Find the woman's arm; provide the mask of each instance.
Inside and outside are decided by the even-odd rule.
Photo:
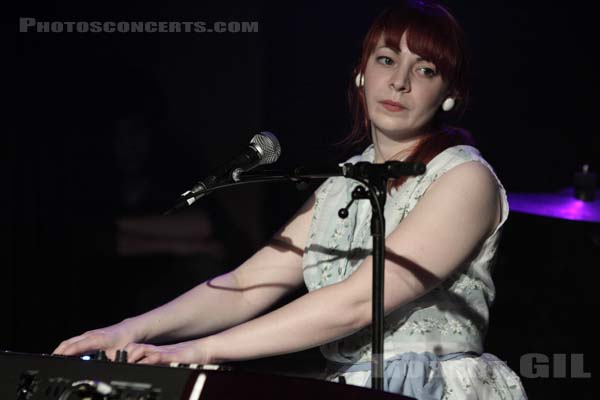
[[[385,265],[385,294],[384,305],[386,313],[421,296],[450,275],[452,271],[468,259],[497,225],[499,218],[499,195],[497,183],[487,168],[478,162],[469,162],[452,169],[433,184],[417,205],[386,240],[388,250]],[[326,343],[348,335],[371,323],[371,304],[372,258],[368,256],[353,275],[344,281],[312,292],[275,311],[210,337],[165,348],[150,346],[136,348],[136,358],[145,363],[160,363],[173,361],[194,362],[215,362],[256,358],[298,351]]]
[[[220,331],[248,320],[262,313],[284,296],[301,285],[303,281],[301,263],[303,250],[308,237],[315,197],[311,197],[289,222],[280,231],[276,233],[270,243],[260,250],[235,270],[201,284],[166,304],[139,316],[127,319],[118,324],[105,328],[94,330],[64,341],[55,349],[53,353],[66,355],[79,354],[100,349],[108,350],[110,357],[117,349],[121,349],[131,342],[149,342],[179,340],[192,337],[197,337]]]

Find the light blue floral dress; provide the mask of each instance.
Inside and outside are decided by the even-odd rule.
[[[483,340],[488,325],[489,309],[496,295],[491,272],[503,225],[508,217],[508,204],[505,190],[498,179],[502,208],[501,220],[495,231],[487,238],[474,258],[468,263],[459,267],[451,276],[435,289],[418,299],[391,312],[385,319],[384,358],[390,363],[404,357],[404,370],[409,369],[417,356],[425,355],[436,360],[434,367],[425,369],[424,385],[435,377],[442,383],[426,394],[408,387],[408,383],[401,380],[392,391],[421,398],[466,399],[519,399],[526,398],[520,379],[507,365],[492,354],[483,353]],[[353,180],[337,177],[326,180],[316,192],[316,200],[309,238],[303,259],[304,279],[309,292],[348,278],[371,252],[372,247],[370,229],[371,206],[368,200],[355,201],[349,210],[349,216],[345,219],[338,218],[338,210],[350,202],[352,190],[361,183]],[[409,178],[399,189],[392,189],[385,206],[386,236],[390,234],[415,206],[431,184],[446,172],[464,162],[477,161],[494,171],[474,147],[462,145],[447,148],[429,162],[425,174]],[[341,374],[347,383],[362,386],[370,386],[370,368],[347,369],[352,365],[370,366],[371,350],[371,328],[367,327],[349,336],[321,346],[321,351],[327,360],[340,367],[328,379],[337,379]],[[347,162],[374,161],[374,146],[370,146],[359,156],[354,157]],[[390,380],[389,374],[399,374],[386,366],[386,379]],[[437,358],[448,354],[460,354],[459,358]]]

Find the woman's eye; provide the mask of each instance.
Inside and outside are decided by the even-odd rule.
[[[437,75],[437,71],[435,69],[428,67],[419,67],[418,70],[419,73],[427,77],[432,77],[436,75]]]
[[[379,56],[378,58],[377,56],[377,61],[382,64],[387,65],[393,65],[394,61],[389,57],[385,56]]]

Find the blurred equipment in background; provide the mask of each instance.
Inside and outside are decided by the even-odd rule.
[[[512,193],[508,195],[509,205],[512,211],[546,217],[558,218],[567,220],[589,222],[600,222],[600,197],[597,193],[597,174],[589,172],[589,167],[587,164],[583,166],[582,171],[574,174],[574,183],[573,187],[567,187],[555,193]]]

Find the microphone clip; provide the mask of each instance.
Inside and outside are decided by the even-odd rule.
[[[338,216],[343,219],[347,218],[349,214],[349,212],[348,211],[352,204],[355,200],[365,199],[369,198],[368,192],[366,190],[364,186],[360,185],[359,184],[352,192],[352,198],[345,208],[341,208],[338,212]]]

